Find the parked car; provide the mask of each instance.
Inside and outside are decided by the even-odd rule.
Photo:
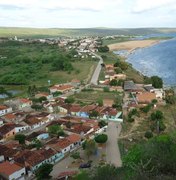
[[[91,163],[84,163],[80,165],[79,168],[90,168],[91,167]]]

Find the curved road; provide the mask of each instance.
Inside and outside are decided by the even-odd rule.
[[[103,61],[102,57],[94,53],[92,53],[93,55],[100,59],[100,60],[95,70],[93,75],[92,76],[90,83],[90,84],[97,85],[98,85],[98,80],[99,76],[102,66],[100,65],[104,62]]]

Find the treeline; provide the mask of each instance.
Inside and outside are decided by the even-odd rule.
[[[75,53],[73,50],[69,52],[66,52],[58,47],[57,45],[52,45],[37,43],[27,43],[21,42],[9,41],[7,42],[0,43],[0,84],[11,85],[23,85],[27,84],[31,81],[34,81],[41,78],[46,78],[44,77],[48,75],[40,73],[42,68],[47,66],[48,71],[66,71],[70,72],[74,69],[72,65],[73,58],[72,58]]]

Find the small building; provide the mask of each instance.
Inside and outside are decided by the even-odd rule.
[[[35,95],[35,98],[39,98],[44,97],[48,100],[49,100],[53,99],[53,95],[48,93],[39,93]]]
[[[2,116],[12,112],[12,108],[4,105],[0,105],[0,116]]]
[[[4,124],[4,125],[0,127],[0,133],[1,141],[3,141],[8,138],[10,138],[14,136],[16,135],[14,134],[27,130],[28,128],[28,126],[24,126],[19,124],[9,123],[8,123]]]
[[[81,81],[77,79],[73,79],[71,82],[71,85],[75,87],[78,87],[81,83]]]
[[[5,102],[5,104],[6,104],[14,110],[24,110],[26,108],[30,108],[32,104],[32,101],[26,98],[19,98],[21,99],[10,100]]]
[[[75,88],[71,85],[67,84],[62,84],[58,85],[54,85],[54,86],[50,88],[50,92],[53,93],[55,92],[66,93],[73,90]]]
[[[17,163],[13,162],[6,161],[1,163],[0,164],[0,175],[3,179],[10,180],[17,180],[24,179],[24,176],[26,172],[25,171],[25,167],[22,166]]]

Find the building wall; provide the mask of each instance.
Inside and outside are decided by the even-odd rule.
[[[0,116],[3,116],[4,115],[12,112],[12,108],[10,106],[9,108],[2,110],[0,110]]]
[[[23,168],[20,170],[15,172],[15,173],[12,174],[9,176],[9,180],[14,180],[14,179],[18,179],[19,177],[20,179],[25,179],[22,176],[25,175],[25,168]],[[21,178],[20,177],[21,177]]]

